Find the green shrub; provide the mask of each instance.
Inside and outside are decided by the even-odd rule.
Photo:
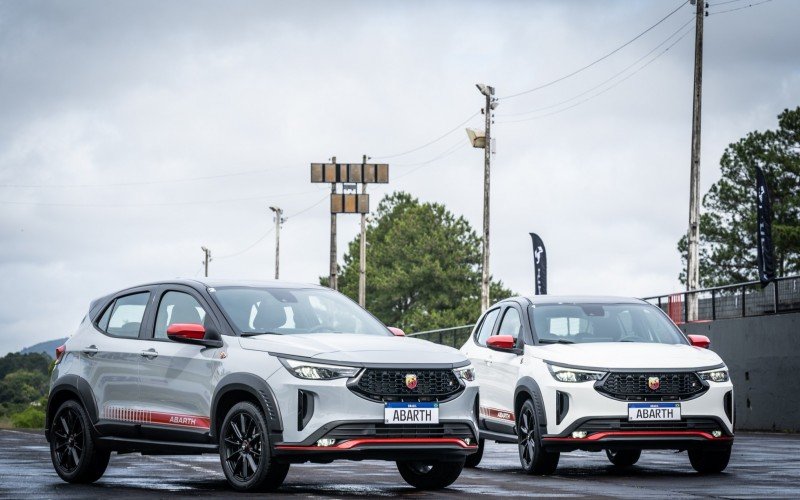
[[[19,428],[43,428],[45,423],[45,413],[43,409],[31,406],[22,411],[11,415],[11,420],[14,427]]]

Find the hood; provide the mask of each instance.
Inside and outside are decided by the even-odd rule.
[[[682,344],[664,344],[625,342],[610,342],[608,343],[559,344],[539,346],[526,346],[526,354],[557,364],[605,369],[690,369],[711,368],[724,363],[716,353],[709,350]]]
[[[317,333],[311,334],[275,335],[262,335],[254,337],[239,337],[241,348],[280,354],[355,364],[405,365],[435,364],[449,367],[464,365],[468,360],[456,349],[426,341],[407,337],[350,334]]]

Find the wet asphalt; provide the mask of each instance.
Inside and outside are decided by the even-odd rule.
[[[470,496],[491,498],[528,497],[563,498],[579,497],[608,498],[800,498],[800,435],[741,434],[737,435],[729,468],[722,474],[706,476],[696,474],[691,468],[687,454],[662,451],[645,451],[637,465],[623,471],[615,470],[607,461],[604,453],[576,452],[562,455],[557,473],[549,477],[527,476],[519,471],[516,446],[488,443],[482,463],[475,469],[466,469],[450,488],[435,492],[420,492],[406,485],[391,462],[361,462],[341,461],[325,465],[306,464],[293,465],[283,486],[274,496],[298,496],[316,498],[368,498],[402,496],[406,497],[455,498]],[[115,498],[250,497],[228,490],[216,456],[169,456],[113,455],[106,474],[93,485],[72,485],[62,482],[52,469],[47,443],[41,433],[0,430],[0,498]]]

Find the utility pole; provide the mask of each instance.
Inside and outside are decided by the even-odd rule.
[[[211,259],[211,254],[209,249],[203,246],[201,248],[204,254],[204,263],[205,277],[208,277],[209,266],[209,262],[213,259]]]
[[[492,111],[497,105],[497,100],[493,98],[495,88],[484,84],[477,84],[477,88],[485,97],[485,106],[483,110],[485,117],[485,133],[483,146],[484,150],[484,188],[482,254],[481,287],[481,311],[488,309],[490,302],[490,271],[489,267],[490,257],[490,172],[492,150],[491,135]],[[472,145],[478,147],[479,142]]]
[[[365,307],[366,280],[366,213],[361,213],[360,253],[359,274],[359,304],[361,307]],[[367,155],[363,155],[362,160],[362,169],[366,170]],[[366,194],[366,189],[367,183],[362,183],[362,194]]]
[[[329,287],[334,290],[338,290],[337,281],[337,276],[338,272],[337,267],[337,238],[336,240],[337,227],[336,214],[331,212],[330,233],[330,262],[329,283]],[[331,185],[331,192],[332,196],[336,194],[336,184],[334,181]],[[336,165],[336,156],[331,157],[331,164]]]
[[[276,237],[275,242],[275,279],[278,280],[279,278],[280,246],[280,230],[281,224],[285,221],[282,217],[283,212],[281,208],[272,206],[268,208],[275,213],[275,233]]]
[[[690,202],[688,235],[687,272],[687,291],[691,292],[699,288],[699,240],[700,236],[699,215],[699,206],[700,194],[699,189],[700,171],[701,135],[702,70],[703,54],[703,24],[705,13],[705,0],[694,0],[696,7],[696,25],[694,75],[693,106],[690,175]],[[698,312],[698,299],[696,294],[687,294],[687,317],[689,321],[697,320]]]

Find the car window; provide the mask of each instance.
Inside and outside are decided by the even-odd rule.
[[[156,319],[154,339],[168,339],[167,330],[169,326],[176,323],[205,325],[205,321],[207,317],[206,312],[197,300],[189,294],[175,291],[169,291],[163,295],[159,306]]]
[[[506,311],[501,322],[498,332],[498,335],[511,335],[514,339],[518,339],[521,329],[521,321],[519,312],[513,307],[509,307]]]
[[[479,330],[476,338],[476,342],[480,345],[485,346],[486,342],[492,331],[499,313],[500,308],[489,311],[485,316]]]
[[[344,295],[327,289],[307,288],[298,288],[217,287],[211,292],[213,297],[241,333],[249,335],[266,334],[298,334],[335,333],[366,334],[386,336],[392,335],[379,321]]]
[[[144,292],[117,298],[112,305],[108,307],[98,323],[98,327],[108,334],[120,337],[133,338],[138,338],[142,321],[149,298],[149,292]]]
[[[648,304],[633,303],[629,304],[605,304],[579,303],[577,304],[547,304],[533,305],[528,309],[532,326],[540,343],[566,342],[573,343],[606,342],[641,342],[671,344],[686,344],[685,339],[681,333],[658,308]]]

